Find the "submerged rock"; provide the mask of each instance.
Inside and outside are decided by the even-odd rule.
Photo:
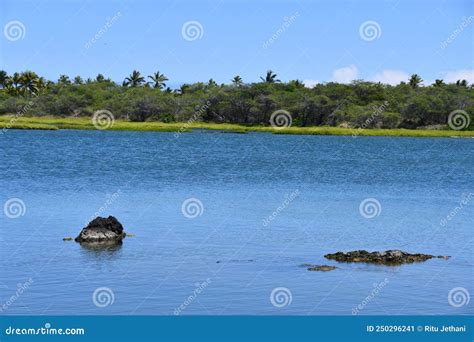
[[[75,239],[75,241],[81,243],[108,244],[121,243],[126,234],[121,223],[113,216],[109,216],[108,218],[98,217],[89,223],[80,233]]]
[[[339,252],[331,254],[326,254],[324,257],[331,260],[335,260],[339,262],[357,262],[390,265],[400,265],[406,263],[422,262],[434,258],[442,258],[446,259],[450,257],[446,256],[437,256],[426,254],[416,253],[418,254],[412,254],[399,250],[389,250],[382,252],[374,251],[376,252],[369,252],[365,250],[357,250],[359,251]]]
[[[338,267],[326,265],[317,265],[305,264],[304,268],[305,267],[307,267],[307,270],[310,271],[322,271],[324,272],[331,271],[337,268]]]

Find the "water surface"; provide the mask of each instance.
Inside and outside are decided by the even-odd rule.
[[[256,133],[242,135],[205,131],[182,134],[177,139],[173,133],[93,131],[10,131],[1,136],[0,197],[2,204],[13,197],[24,201],[26,211],[19,218],[0,217],[0,304],[5,304],[2,314],[245,314],[350,315],[359,304],[358,314],[474,314],[473,303],[457,307],[449,304],[448,293],[456,286],[474,294],[472,240],[474,196],[460,207],[462,199],[474,192],[474,139],[373,137],[297,136]],[[359,264],[340,264],[323,259],[326,253],[356,249],[379,250],[393,249],[453,256],[448,260],[434,259],[423,263],[393,267]],[[95,213],[116,216],[134,237],[124,239],[123,245],[111,250],[87,249],[74,242],[61,241],[64,236],[75,236]],[[367,219],[360,213],[359,204],[367,198],[374,198],[381,204],[377,216]],[[96,289],[106,287],[113,293],[113,302],[104,307],[94,305],[93,294]],[[182,205],[190,197],[203,203],[195,219],[183,216]],[[310,272],[298,265],[303,263],[336,265],[339,269],[329,272]],[[31,277],[31,284],[17,297],[17,284],[25,284]],[[272,305],[271,294],[277,288],[286,288],[275,297]]]

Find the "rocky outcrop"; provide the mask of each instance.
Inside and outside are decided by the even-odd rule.
[[[75,239],[75,241],[81,243],[112,244],[117,243],[121,243],[126,234],[121,223],[113,216],[109,216],[108,218],[98,217],[89,223],[80,233]]]
[[[447,259],[447,256],[436,256],[428,254],[420,254],[422,253],[412,254],[399,250],[389,250],[382,252],[374,251],[376,252],[369,252],[365,250],[357,250],[359,251],[339,252],[331,254],[326,254],[324,258],[341,262],[346,262],[350,263],[354,262],[390,265],[399,265],[407,263],[423,262],[433,258],[440,258]]]
[[[337,268],[338,267],[326,265],[317,265],[305,264],[304,267],[306,267],[308,271],[322,271],[324,272],[331,271]]]

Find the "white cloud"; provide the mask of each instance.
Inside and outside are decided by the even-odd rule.
[[[401,82],[409,82],[410,74],[401,70],[396,70],[386,69],[371,76],[366,80],[373,82],[378,82],[391,85],[397,85]],[[351,65],[333,71],[331,81],[341,83],[350,83],[351,81],[359,79],[359,70],[355,65]],[[474,84],[474,69],[465,69],[461,70],[443,72],[439,78],[443,79],[445,83],[454,83],[458,80],[467,80],[470,84]],[[318,80],[308,79],[303,81],[304,85],[309,88],[313,88],[316,84],[323,83]],[[423,84],[427,86],[433,83],[433,81],[425,79]]]
[[[460,70],[447,72],[443,73],[443,77],[442,77],[445,83],[454,83],[458,80],[466,80],[470,83],[474,83],[474,70],[464,69],[465,70]]]
[[[357,79],[359,73],[357,68],[354,64],[349,66],[334,70],[332,76],[332,81],[340,83],[349,83],[352,81]]]
[[[304,80],[303,82],[305,86],[306,87],[308,88],[312,88],[318,84],[321,83],[319,80],[315,80],[307,79],[309,80]]]
[[[402,81],[407,82],[410,76],[405,72],[396,70],[384,70],[381,72],[376,74],[369,79],[370,81],[375,82],[380,82],[384,84],[397,85]]]

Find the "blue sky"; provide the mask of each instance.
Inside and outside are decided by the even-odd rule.
[[[205,1],[97,0],[93,1],[73,0],[66,1],[2,0],[0,5],[1,43],[1,68],[10,73],[30,69],[49,79],[57,79],[61,73],[71,76],[94,77],[100,72],[118,82],[136,68],[146,75],[158,70],[166,74],[174,87],[185,82],[206,81],[212,77],[218,82],[227,83],[237,73],[247,82],[258,81],[268,68],[274,70],[281,80],[300,79],[308,84],[331,81],[348,82],[352,79],[362,79],[396,83],[414,73],[420,74],[427,84],[439,77],[451,81],[463,77],[474,83],[474,0],[437,1],[393,0],[363,1]],[[197,29],[197,35],[183,33],[183,25],[191,20]]]

